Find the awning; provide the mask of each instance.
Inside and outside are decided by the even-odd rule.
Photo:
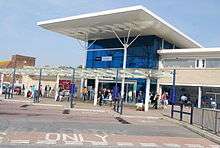
[[[56,75],[72,77],[73,73],[73,69],[71,68],[60,68],[42,67],[24,67],[26,68],[22,68],[16,69],[16,74],[23,75],[39,75],[40,71],[41,68],[42,70],[42,76],[56,76]],[[104,79],[108,80],[109,79],[113,79],[116,77],[117,69],[104,69],[100,68],[96,69],[90,69],[74,68],[75,72],[74,76],[76,79],[85,78],[90,79],[94,79],[98,77],[100,79]],[[137,69],[129,69],[129,68],[124,70],[122,69],[118,69],[119,71],[119,77],[132,78],[142,78],[144,79],[149,77],[152,78],[157,78],[171,76],[167,73],[163,73],[165,72],[157,70]],[[5,68],[1,69],[0,68],[0,73],[11,75],[13,75],[14,68],[3,69]]]
[[[198,48],[202,47],[201,45],[168,23],[158,16],[142,6],[136,6],[132,7],[129,7],[105,11],[74,16],[38,22],[37,25],[49,30],[60,33],[64,35],[85,41],[102,39],[115,38],[115,36],[112,30],[116,31],[119,37],[127,37],[128,31],[131,30],[130,36],[135,36],[141,33],[141,36],[148,35],[156,35],[174,44],[178,47],[185,48]]]

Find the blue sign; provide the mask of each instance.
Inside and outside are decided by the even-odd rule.
[[[117,86],[114,86],[112,94],[112,99],[114,100],[118,100],[120,98],[120,94],[119,89]]]
[[[171,103],[174,104],[176,103],[176,90],[173,86],[171,90],[170,88],[170,98],[169,98]]]
[[[75,92],[76,87],[75,84],[71,84],[70,89],[70,94],[74,94]]]

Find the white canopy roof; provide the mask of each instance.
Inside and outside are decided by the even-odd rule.
[[[119,37],[126,37],[130,29],[131,31],[130,36],[135,36],[141,33],[141,36],[148,35],[156,35],[174,44],[178,47],[185,48],[198,48],[202,47],[201,45],[162,19],[158,16],[142,6],[136,6],[132,7],[129,7],[111,10],[104,11],[95,13],[92,13],[69,17],[50,20],[39,22],[36,24],[46,29],[63,34],[70,37],[85,41],[90,40],[106,39],[111,38],[116,38],[112,30],[116,31]]]

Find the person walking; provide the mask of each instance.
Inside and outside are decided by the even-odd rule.
[[[167,108],[168,102],[168,94],[169,93],[165,92],[161,95],[161,101],[162,107],[163,109]]]
[[[83,101],[86,101],[88,92],[87,87],[84,87],[82,91],[83,97]]]
[[[155,94],[154,101],[154,103],[153,108],[158,109],[158,102],[160,98],[160,95],[159,94]]]
[[[131,89],[128,93],[128,102],[133,102],[133,95]]]

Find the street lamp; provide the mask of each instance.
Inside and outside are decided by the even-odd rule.
[[[70,108],[71,108],[75,107],[73,105],[73,100],[75,88],[75,83],[74,85],[75,77],[75,68],[71,69],[73,70],[72,73],[72,82],[70,90]]]
[[[14,88],[14,86],[16,78],[16,65],[17,65],[16,61],[17,63],[16,58],[15,59],[13,69],[13,79],[12,86],[11,90],[12,88],[11,93],[11,98],[13,98]],[[10,92],[9,91],[9,93],[10,93]]]

